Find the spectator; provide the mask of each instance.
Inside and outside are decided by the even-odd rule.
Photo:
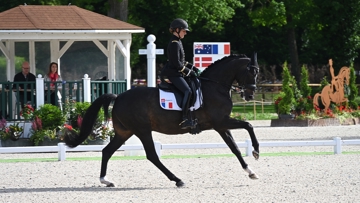
[[[14,82],[33,81],[37,80],[36,79],[35,75],[31,73],[30,72],[30,67],[29,62],[25,61],[22,65],[22,72],[17,73],[14,77]],[[27,84],[26,89],[27,87],[26,96],[26,102],[25,99],[24,84],[19,84],[19,90],[22,90],[18,92],[19,98],[18,96],[19,102],[20,102],[22,107],[29,101],[31,101],[31,95],[30,88],[31,88],[30,84]],[[12,88],[16,88],[15,84]]]
[[[57,84],[57,88],[60,89],[61,89],[62,85],[61,83],[55,83],[53,82],[62,81],[62,79],[60,75],[58,73],[58,64],[54,62],[51,62],[49,66],[49,70],[47,74],[44,77],[44,81],[50,81],[53,83],[50,83],[50,103],[54,105],[56,105],[56,98],[61,99],[61,95],[58,90],[55,93],[55,87]],[[45,101],[48,97],[47,96],[47,93],[45,93]],[[45,88],[46,90],[48,86],[45,83]]]

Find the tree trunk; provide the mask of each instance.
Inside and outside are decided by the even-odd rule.
[[[122,21],[127,22],[128,18],[128,0],[108,0],[109,4],[108,16],[113,18],[118,19]]]
[[[294,75],[296,80],[299,85],[300,81],[300,72],[298,55],[296,39],[295,34],[295,30],[292,26],[287,29],[288,39],[288,43],[290,56],[292,71],[292,75]],[[287,18],[288,24],[291,24],[292,19],[291,16],[288,16]]]

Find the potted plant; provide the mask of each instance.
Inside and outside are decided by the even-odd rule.
[[[3,117],[0,122],[0,129],[1,127],[0,135],[1,140],[6,140],[10,139],[14,141],[18,140],[23,133],[23,127],[21,127],[20,128],[19,123],[15,123],[11,125],[7,126],[7,122]]]
[[[34,109],[30,104],[26,104],[23,108],[20,113],[20,117],[21,116],[26,120],[31,120],[33,117]]]
[[[102,108],[98,114],[98,116],[94,126],[93,129],[92,133],[90,135],[82,144],[107,144],[114,135],[114,131],[110,120],[105,122],[104,112]],[[89,107],[91,103],[83,102],[77,102],[73,104],[73,108],[69,108],[70,112],[68,113],[69,115],[69,120],[70,127],[68,126],[67,124],[65,128],[62,129],[66,130],[70,130],[69,128],[71,127],[71,131],[72,130],[76,132],[79,132],[82,122],[84,116],[86,111]]]
[[[41,106],[36,110],[34,112],[34,117],[32,123],[31,129],[32,133],[30,140],[36,145],[56,145],[63,138],[59,134],[60,129],[59,126],[62,126],[65,122],[65,117],[59,107],[50,104],[46,104]]]
[[[15,123],[13,124],[7,125],[7,122],[3,117],[0,121],[0,132],[1,146],[4,147],[8,147],[25,146],[29,146],[33,144],[28,140],[30,139],[19,139],[23,133],[24,131],[23,127],[18,125],[20,124],[19,123]]]

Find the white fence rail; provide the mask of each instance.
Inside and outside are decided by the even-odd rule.
[[[58,152],[58,160],[62,161],[66,160],[66,152],[74,152],[97,151],[101,151],[106,145],[81,145],[75,148],[71,148],[67,147],[64,143],[58,143],[58,146],[47,146],[25,147],[0,147],[0,153],[29,153],[52,152]],[[334,146],[334,154],[342,154],[342,146],[356,145],[360,145],[360,139],[350,140],[343,140],[342,141],[340,137],[336,137],[332,140],[303,141],[275,141],[259,142],[260,147],[289,147],[312,146]],[[161,156],[161,150],[176,149],[198,149],[221,148],[227,148],[228,146],[224,143],[192,143],[170,144],[162,144],[159,142],[154,142],[155,148],[157,153],[160,158]],[[251,141],[250,139],[243,142],[237,142],[238,148],[246,148],[246,156],[251,156],[253,150]],[[143,145],[123,145],[117,150],[144,150]]]

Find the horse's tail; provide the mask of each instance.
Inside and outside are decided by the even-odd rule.
[[[104,109],[106,119],[108,116],[108,108],[111,102],[116,99],[117,95],[113,94],[103,94],[94,101],[87,110],[83,118],[79,134],[72,130],[71,131],[67,131],[64,136],[64,142],[65,142],[67,146],[72,147],[72,148],[77,146],[87,139],[86,138],[90,135],[90,134],[96,121],[99,112],[102,106]]]

